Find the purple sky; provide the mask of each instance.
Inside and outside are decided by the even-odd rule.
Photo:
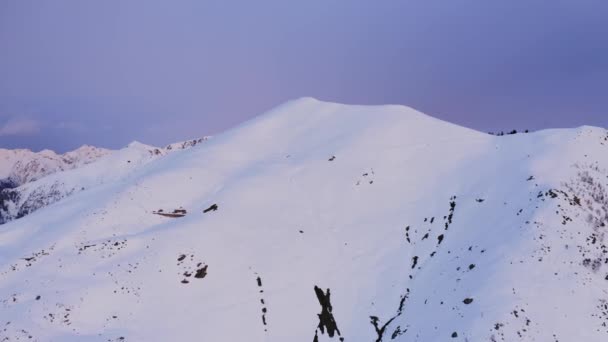
[[[353,104],[405,104],[439,118],[484,131],[578,126],[585,124],[608,127],[608,0],[376,0],[236,1],[228,0],[154,1],[150,0],[54,1],[6,0],[0,2],[0,147],[51,148],[62,152],[85,143],[116,148],[135,140],[157,145],[220,132],[292,98],[306,96]]]

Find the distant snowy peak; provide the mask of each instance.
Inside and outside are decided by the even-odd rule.
[[[88,145],[84,145],[79,148],[73,151],[63,154],[63,159],[66,163],[71,164],[87,164],[95,161],[101,157],[107,155],[111,151],[106,149]]]
[[[25,149],[0,149],[0,188],[15,187],[37,180],[54,173],[69,170],[76,169],[80,167],[97,161],[101,158],[116,152],[116,151],[89,145],[84,145],[77,149],[63,154],[58,154],[51,150],[46,149],[39,152],[35,152]],[[163,148],[160,148],[135,141],[129,144],[126,148],[136,150],[145,150],[151,155],[163,155],[170,152],[178,150],[183,150],[197,145],[209,139],[209,137],[205,137],[171,144]]]

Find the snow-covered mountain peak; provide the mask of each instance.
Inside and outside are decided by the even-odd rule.
[[[309,98],[304,98],[287,102],[216,137],[209,144],[210,149],[220,145],[230,149],[230,158],[236,159],[253,160],[290,154],[300,151],[302,155],[321,152],[331,155],[349,150],[353,153],[362,153],[366,156],[375,156],[374,150],[395,149],[404,146],[416,146],[437,145],[448,140],[465,141],[470,139],[487,140],[492,138],[486,134],[433,118],[408,107],[395,105],[372,106],[364,105],[349,105],[325,102]]]
[[[237,129],[248,126],[255,126],[254,130],[258,130],[273,129],[283,126],[282,128],[291,130],[301,129],[300,125],[311,128],[329,127],[325,131],[341,131],[350,132],[354,129],[359,129],[367,127],[380,127],[395,126],[397,131],[424,134],[429,134],[438,130],[442,133],[477,135],[485,135],[485,134],[431,117],[412,108],[400,105],[351,105],[322,101],[307,97],[286,102],[264,114],[257,117],[236,128]]]
[[[66,153],[66,154],[85,155],[89,155],[95,153],[104,149],[93,146],[86,144],[85,144],[72,151]]]
[[[77,149],[63,154],[63,160],[69,163],[80,163],[80,165],[84,165],[93,162],[109,153],[109,150],[89,145],[83,145]]]
[[[606,268],[608,212],[608,131],[587,127],[494,137],[441,121],[401,106],[349,106],[302,99],[285,104],[189,150],[155,155],[136,148],[125,148],[90,165],[26,185],[85,178],[92,190],[76,192],[67,199],[0,227],[0,338],[48,341],[377,341],[604,341],[608,335]]]
[[[356,105],[325,101],[310,97],[303,97],[290,100],[257,117],[257,119],[279,115],[298,116],[309,114],[315,114],[319,115],[331,113],[337,113],[337,115],[374,115],[394,120],[396,115],[403,116],[399,119],[404,119],[425,118],[438,121],[440,120],[405,105],[395,104],[369,105]]]

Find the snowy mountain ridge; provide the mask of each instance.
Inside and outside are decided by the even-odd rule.
[[[608,252],[605,232],[608,221],[608,130],[592,127],[552,130],[497,137],[449,124],[402,106],[350,106],[305,99],[292,101],[193,148],[169,154],[0,227],[0,340],[12,341],[386,341],[604,341],[608,335]],[[122,163],[98,161],[98,168],[106,170]]]

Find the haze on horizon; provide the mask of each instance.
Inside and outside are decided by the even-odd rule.
[[[10,0],[0,2],[0,147],[40,149],[49,148],[62,152],[86,144],[117,149],[133,140],[158,145],[220,132],[293,98],[310,96],[327,101],[357,104],[404,104],[441,119],[483,131],[550,128],[589,125],[608,127],[608,20],[608,2],[596,0],[519,0],[505,1],[467,0],[455,1],[419,0],[277,1],[186,0],[182,1],[117,1],[84,2],[75,0],[39,2]]]

